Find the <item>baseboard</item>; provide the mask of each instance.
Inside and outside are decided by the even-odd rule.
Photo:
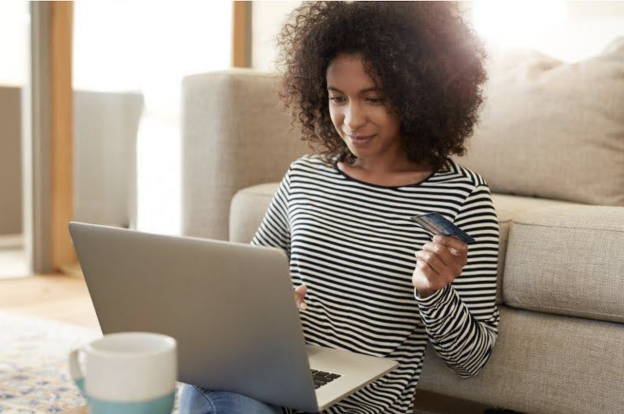
[[[81,279],[84,279],[84,275],[82,271],[81,267],[79,263],[73,263],[75,264],[70,264],[62,266],[60,270],[65,275]]]
[[[24,244],[24,238],[22,234],[0,234],[0,249],[19,249],[23,248]]]
[[[414,407],[414,414],[484,414],[485,411],[494,407],[474,402],[422,390],[416,392]]]

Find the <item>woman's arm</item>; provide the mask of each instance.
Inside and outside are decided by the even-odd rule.
[[[422,319],[433,347],[450,368],[462,378],[474,377],[485,367],[496,341],[498,332],[497,328],[500,318],[495,302],[496,294],[499,236],[498,222],[489,188],[485,182],[476,187],[467,198],[455,220],[455,224],[474,238],[477,242],[470,245],[466,255],[467,259],[458,277],[451,276],[452,282],[440,289],[434,290],[421,296],[419,290],[415,288],[415,297],[419,305]],[[439,274],[431,269],[427,269],[434,279],[450,269],[445,269],[440,259],[449,255],[449,251],[445,250],[446,256],[427,253],[427,263],[431,262],[436,264]]]

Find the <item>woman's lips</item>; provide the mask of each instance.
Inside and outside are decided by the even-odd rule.
[[[363,146],[369,143],[376,135],[375,133],[374,135],[364,136],[349,136],[350,141],[351,141],[354,146],[359,147]]]

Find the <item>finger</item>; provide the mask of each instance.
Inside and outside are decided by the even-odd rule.
[[[438,254],[427,251],[420,251],[418,256],[423,258],[422,260],[427,262],[432,269],[437,273],[437,278],[435,282],[442,281],[446,284],[450,283],[456,278],[461,275],[462,268],[457,262],[453,260],[450,265],[445,264],[440,258]]]
[[[424,283],[425,288],[429,289],[433,288],[439,284],[444,283],[445,279],[439,272],[428,263],[424,260],[418,258],[416,265],[416,269],[415,274],[420,276]]]
[[[460,276],[465,263],[461,259],[454,256],[449,252],[447,247],[442,245],[438,245],[436,246],[427,246],[427,248],[435,249],[439,253],[434,253],[428,250],[419,251],[419,257],[421,257],[428,262],[435,271],[446,279],[451,281]]]
[[[436,254],[442,262],[444,266],[451,268],[455,273],[461,270],[465,264],[465,257],[455,255],[451,250],[452,249],[442,244],[433,242],[423,244],[423,250]],[[438,268],[438,272],[440,271]]]
[[[455,240],[454,244],[459,247],[450,247],[445,245],[449,251],[450,254],[457,258],[457,263],[461,271],[468,261],[468,257],[469,245],[459,240]]]
[[[297,308],[301,310],[305,310],[307,309],[307,305],[303,299],[301,298],[296,294],[295,293],[295,297]]]
[[[433,237],[433,242],[441,244],[453,249],[452,254],[460,256],[467,253],[468,249],[468,245],[460,240],[454,237],[449,237],[437,235]]]
[[[437,285],[439,277],[431,267],[423,261],[417,261],[417,268],[414,273],[412,278],[412,282],[414,286],[420,289],[433,289]]]
[[[297,304],[297,307],[302,310],[306,310],[307,306],[305,302],[305,296],[307,293],[307,288],[305,285],[301,285],[295,289],[295,296]]]
[[[426,264],[437,274],[441,274],[445,269],[447,267],[437,254],[430,251],[424,250],[416,252],[417,262],[421,262]]]
[[[414,286],[420,289],[431,290],[436,291],[442,289],[447,285],[453,282],[455,278],[449,272],[439,273],[425,261],[417,260],[417,268],[413,275],[412,282]]]
[[[305,285],[299,285],[295,290],[295,292],[300,298],[301,296],[302,300],[307,293],[307,286]]]

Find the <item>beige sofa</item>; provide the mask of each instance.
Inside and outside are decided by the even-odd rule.
[[[483,175],[491,186],[500,228],[498,303],[501,315],[497,345],[485,370],[472,379],[460,379],[443,363],[432,348],[428,350],[416,400],[438,396],[438,413],[446,399],[452,400],[445,412],[476,412],[484,407],[498,407],[531,414],[557,414],[624,413],[624,178],[624,49],[621,42],[612,44],[602,55],[571,66],[536,54],[516,55],[493,68],[487,90],[488,102],[466,158],[455,160]],[[248,69],[188,76],[183,82],[183,234],[249,243],[288,165],[307,150],[291,127],[287,116],[279,111],[273,76]]]

